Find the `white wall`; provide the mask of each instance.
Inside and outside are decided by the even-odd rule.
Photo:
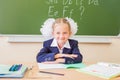
[[[26,62],[36,62],[36,56],[42,46],[42,42],[8,42],[8,37],[2,36],[0,36],[0,63],[17,62],[21,62],[19,63]],[[104,61],[111,62],[120,63],[120,38],[112,38],[111,36],[111,43],[79,43],[79,46],[80,50],[83,55],[83,62],[91,62],[89,63],[93,62]]]
[[[96,62],[100,61],[113,62],[120,63],[120,39],[118,38],[112,38],[111,40],[111,44],[80,44],[81,53],[82,53],[84,57],[84,61],[87,62]]]

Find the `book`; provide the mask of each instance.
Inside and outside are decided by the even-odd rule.
[[[96,76],[107,79],[110,79],[116,77],[120,75],[120,64],[107,63],[103,62],[98,62],[100,63],[93,64],[80,69],[77,69],[77,71],[82,72]]]
[[[65,69],[70,68],[81,68],[85,67],[85,64],[81,63],[71,64],[55,64],[57,63],[53,64],[48,64],[42,63],[38,63],[39,70],[40,69],[49,69],[62,68],[67,68]]]
[[[11,65],[8,65],[0,64],[0,77],[7,77],[11,78],[9,77],[13,78],[11,77],[16,78],[22,78],[24,75],[27,69],[27,67],[23,65],[22,65],[20,69],[15,71],[10,71]]]

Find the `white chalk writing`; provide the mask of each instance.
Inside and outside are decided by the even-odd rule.
[[[98,6],[99,4],[99,0],[47,0],[46,4],[48,5],[48,17],[74,17],[72,16],[77,14],[75,13],[79,13],[79,17],[81,18],[84,14],[86,9],[85,10],[87,4],[89,7],[89,5]]]
[[[91,4],[95,5],[99,5],[99,4],[98,0],[89,0],[88,2],[89,6]]]

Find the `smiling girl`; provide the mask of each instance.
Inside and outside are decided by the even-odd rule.
[[[78,45],[78,41],[71,39],[69,39],[72,34],[73,36],[72,27],[75,27],[71,25],[68,19],[64,18],[58,18],[54,21],[53,22],[51,27],[52,29],[52,38],[43,42],[43,47],[37,55],[37,62],[50,63],[63,63],[67,64],[78,63],[82,62],[82,57],[83,59],[82,55],[79,50]]]

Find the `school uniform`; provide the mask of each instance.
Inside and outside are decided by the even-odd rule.
[[[61,57],[65,59],[65,64],[78,63],[82,62],[82,59],[83,57],[79,50],[78,45],[78,41],[72,39],[68,39],[68,40],[65,44],[62,49],[58,49],[60,48],[58,47],[56,39],[49,39],[51,40],[44,41],[43,46],[43,47],[37,55],[36,60],[37,58],[37,62],[53,61],[55,61],[55,57],[54,59],[55,54],[59,53],[64,54],[77,54],[78,56],[79,57],[72,59],[74,58],[65,57]]]

